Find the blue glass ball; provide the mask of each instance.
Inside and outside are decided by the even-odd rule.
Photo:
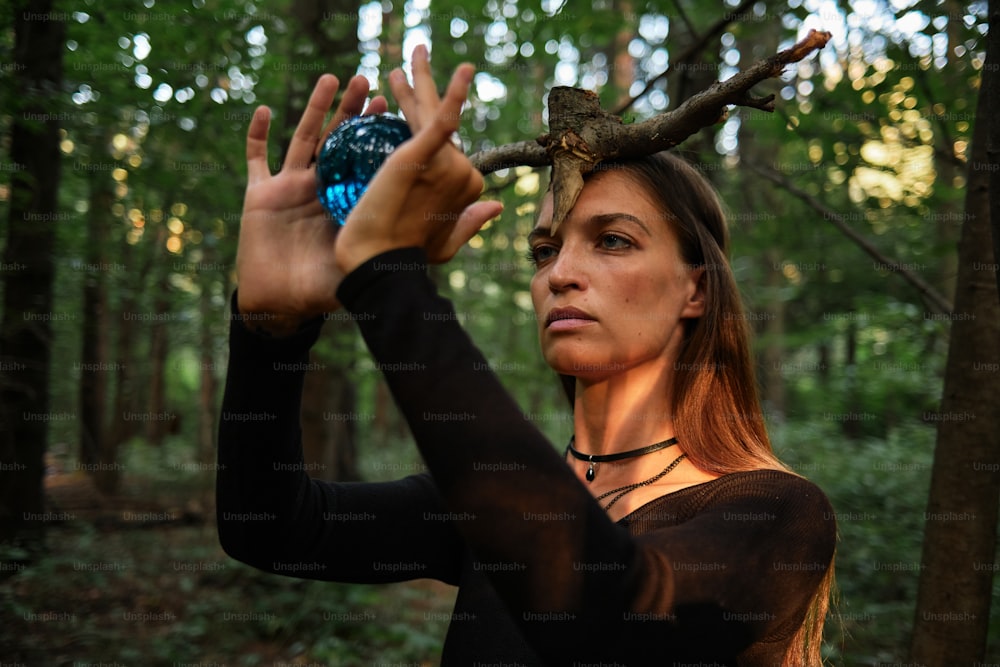
[[[378,169],[395,148],[413,135],[405,121],[391,114],[355,116],[340,125],[329,134],[318,154],[316,172],[319,201],[338,224],[343,225],[348,215],[360,199]]]

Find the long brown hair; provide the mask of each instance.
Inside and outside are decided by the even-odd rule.
[[[620,169],[648,194],[659,207],[678,240],[683,261],[692,268],[702,268],[705,310],[700,318],[686,320],[684,340],[675,366],[671,408],[677,438],[684,443],[684,452],[698,469],[717,474],[764,469],[789,470],[773,453],[758,395],[754,360],[750,348],[751,329],[729,261],[729,235],[724,211],[715,189],[702,174],[681,158],[667,151],[633,160],[600,164],[599,170]],[[833,561],[813,598],[801,628],[797,632],[783,661],[784,667],[820,665],[823,628],[833,582]],[[575,377],[561,376],[572,405],[575,391]]]

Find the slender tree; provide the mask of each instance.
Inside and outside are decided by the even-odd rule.
[[[996,152],[987,155],[988,120],[997,112],[997,100],[985,92],[993,89],[1000,54],[990,47],[983,70],[968,175],[964,219],[959,246],[958,274],[943,395],[939,412],[928,417],[939,425],[926,517],[915,622],[909,659],[913,664],[985,665],[1000,495],[1000,413],[996,399],[1000,391],[1000,315],[990,223],[990,178],[1000,166]],[[999,2],[991,2],[991,17],[996,17]]]
[[[106,436],[108,357],[108,305],[107,254],[110,210],[112,195],[105,175],[92,170],[88,172],[89,203],[86,227],[87,233],[84,263],[81,267],[84,277],[82,307],[79,409],[80,413],[80,461],[87,470],[99,470]]]
[[[355,428],[358,402],[349,377],[353,355],[343,353],[343,348],[351,345],[355,335],[353,322],[333,318],[324,325],[323,343],[311,352],[312,366],[305,380],[302,421],[304,457],[312,476],[326,479],[359,480],[356,459]],[[291,8],[292,16],[298,28],[293,35],[289,56],[304,46],[330,68],[335,68],[341,63],[355,65],[358,49],[358,21],[356,5],[349,0],[293,0]],[[282,131],[283,136],[290,138],[305,100],[296,86],[302,82],[289,75],[287,86],[285,125]],[[324,349],[333,349],[332,354],[323,354]]]
[[[987,160],[990,165],[1000,165],[1000,76],[996,75],[997,60],[1000,55],[1000,2],[989,0],[989,30],[987,39],[991,65],[995,72],[989,77],[984,79],[982,85],[983,94],[987,96],[989,108],[988,144],[986,150]],[[995,259],[1000,258],[1000,170],[995,169],[990,172],[990,190],[989,207],[993,246]],[[1000,264],[994,267],[999,293],[1000,291]]]
[[[7,242],[3,257],[4,300],[0,330],[0,411],[0,541],[15,540],[38,545],[43,535],[44,518],[42,477],[49,422],[57,415],[50,414],[49,387],[52,329],[52,320],[62,315],[52,312],[55,230],[59,217],[57,200],[61,173],[59,124],[64,26],[53,0],[15,2],[13,76],[17,109],[12,121],[10,153],[12,164]]]

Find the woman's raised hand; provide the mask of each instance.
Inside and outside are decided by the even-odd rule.
[[[414,88],[410,87],[400,69],[390,73],[389,84],[415,136],[391,153],[342,228],[333,223],[318,202],[314,160],[327,133],[352,115],[385,113],[387,106],[384,97],[374,97],[365,109],[369,86],[364,76],[352,78],[332,119],[324,126],[324,120],[340,85],[332,74],[319,78],[291,141],[285,162],[278,174],[271,174],[267,157],[267,139],[271,113],[267,107],[258,107],[251,121],[247,139],[248,182],[244,202],[237,255],[238,304],[241,314],[254,321],[254,326],[278,335],[293,332],[302,322],[340,307],[335,295],[343,276],[371,257],[391,249],[415,246],[425,248],[430,262],[447,262],[487,221],[501,212],[500,202],[478,202],[484,178],[452,141],[475,69],[470,64],[457,67],[443,99],[439,98],[432,78],[426,49],[420,45],[413,53]]]
[[[424,248],[431,262],[440,263],[448,260],[490,219],[500,213],[503,205],[494,201],[477,202],[483,187],[483,177],[461,150],[452,143],[452,136],[458,128],[461,109],[466,100],[474,69],[470,64],[461,65],[456,69],[443,99],[439,98],[432,78],[426,47],[418,46],[412,53],[414,88],[409,86],[402,71],[396,70],[389,75],[390,87],[413,132],[413,138],[398,147],[383,164],[347,220],[337,239],[335,254],[337,266],[345,275],[368,259],[391,249],[416,246]]]
[[[258,107],[251,121],[247,139],[248,186],[246,190],[237,252],[238,306],[242,314],[253,317],[254,325],[276,334],[290,333],[306,320],[339,307],[335,294],[343,275],[334,261],[334,246],[339,227],[329,219],[318,201],[314,159],[326,134],[343,121],[363,111],[369,90],[367,80],[360,75],[351,79],[336,112],[324,129],[324,121],[339,87],[339,81],[333,75],[324,75],[318,81],[291,141],[285,161],[280,171],[271,175],[266,148],[271,113],[267,107]],[[387,107],[384,97],[375,97],[368,106],[365,114],[383,113]]]

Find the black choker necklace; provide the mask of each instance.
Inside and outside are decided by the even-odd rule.
[[[678,442],[675,437],[638,449],[613,454],[601,455],[590,455],[581,453],[573,447],[575,436],[572,436],[566,450],[569,453],[575,458],[579,460],[588,461],[590,466],[586,473],[586,478],[588,482],[592,482],[596,476],[595,467],[595,463],[610,462],[645,455],[672,446]]]

